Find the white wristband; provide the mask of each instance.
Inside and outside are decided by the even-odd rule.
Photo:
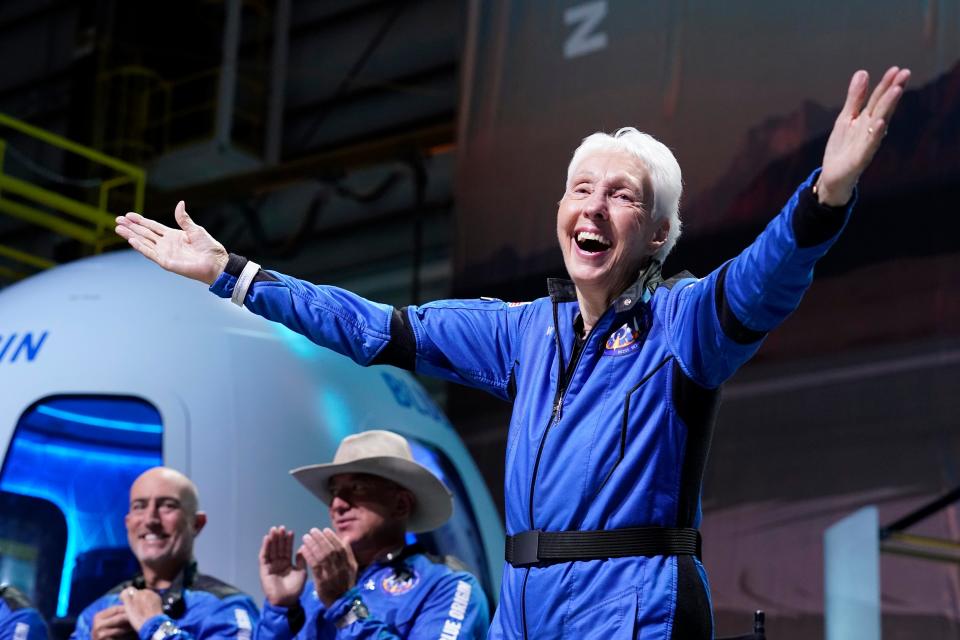
[[[260,269],[260,265],[252,261],[248,260],[236,282],[231,297],[231,301],[238,306],[243,306],[248,291],[256,275]]]

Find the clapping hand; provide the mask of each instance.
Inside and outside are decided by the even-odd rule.
[[[279,607],[294,607],[298,601],[306,580],[305,560],[298,552],[295,565],[291,560],[294,532],[281,527],[272,527],[263,539],[259,557],[261,586],[269,603]]]
[[[331,528],[320,530],[314,527],[303,538],[303,544],[298,552],[304,557],[313,577],[318,597],[328,609],[335,601],[356,584],[358,569],[358,565],[350,545],[343,542]]]

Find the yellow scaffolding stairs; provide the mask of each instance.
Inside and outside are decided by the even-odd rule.
[[[126,204],[135,210],[142,211],[145,197],[146,173],[140,168],[0,112],[0,213],[45,228],[58,234],[78,241],[89,247],[91,254],[100,253],[107,247],[121,240],[113,233],[115,213],[110,211],[110,198],[122,187],[133,191],[131,199],[127,193]],[[88,199],[97,203],[75,199],[9,174],[4,165],[8,143],[2,134],[3,130],[12,130],[22,135],[79,156],[107,171],[109,176],[97,183],[97,192]],[[39,271],[56,265],[52,260],[0,244],[0,257]],[[20,279],[29,274],[18,269],[0,265],[0,278],[8,280]]]

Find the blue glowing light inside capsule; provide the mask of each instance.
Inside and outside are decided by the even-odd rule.
[[[158,434],[162,433],[162,427],[159,423],[155,424],[125,421],[80,414],[44,405],[40,405],[35,408],[38,413],[74,423],[121,430]]]

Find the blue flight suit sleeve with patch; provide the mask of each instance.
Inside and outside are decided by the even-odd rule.
[[[162,624],[168,620],[180,630],[166,638],[173,640],[249,640],[260,616],[255,604],[247,595],[240,593],[219,597],[202,590],[186,589],[183,594],[186,610],[181,618],[173,618],[167,615],[158,615],[146,620],[139,632],[140,640],[150,640]],[[100,598],[82,611],[70,640],[89,640],[92,636],[93,621],[96,614],[109,607],[121,604],[118,593],[110,593]]]
[[[0,640],[48,640],[48,631],[44,621],[36,609],[13,602],[9,602],[6,598],[0,598]]]
[[[707,388],[716,388],[759,349],[760,339],[794,310],[812,280],[814,264],[825,254],[844,226],[854,201],[838,211],[816,212],[813,206],[799,207],[801,198],[810,198],[809,189],[819,174],[817,170],[801,185],[781,212],[749,247],[703,279],[691,278],[672,287],[667,304],[656,307],[669,334],[670,345],[685,373]],[[477,300],[445,300],[404,308],[407,323],[415,341],[415,372],[486,390],[505,400],[512,399],[511,384],[529,314],[524,307],[485,299]],[[371,365],[391,340],[392,308],[333,286],[318,285],[269,271],[270,279],[253,283],[244,304],[250,311],[286,326],[362,365]],[[209,289],[220,297],[229,298],[237,279],[225,271]],[[818,214],[820,219],[811,224],[808,219]],[[807,218],[798,222],[797,211]]]
[[[165,638],[165,640],[204,640],[223,639],[250,640],[254,626],[259,618],[259,614],[253,602],[246,596],[234,596],[203,607],[202,618],[189,626],[166,615],[159,615],[149,619],[144,623],[139,632],[139,640],[150,640],[163,623],[169,621],[181,630]]]
[[[348,640],[374,639],[391,640],[397,639],[478,640],[486,637],[489,620],[489,610],[482,590],[474,577],[464,572],[456,572],[419,554],[408,561],[418,576],[406,592],[402,586],[395,595],[382,589],[384,567],[374,566],[365,570],[358,578],[358,585],[347,592],[326,609],[314,594],[312,584],[308,583],[301,597],[302,617],[295,615],[287,608],[264,604],[262,617],[256,629],[254,640]],[[351,615],[357,608],[365,609],[366,617]],[[291,628],[291,624],[302,625],[297,629]]]

